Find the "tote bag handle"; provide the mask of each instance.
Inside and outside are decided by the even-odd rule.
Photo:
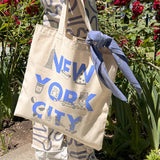
[[[84,2],[83,0],[77,0],[78,5],[79,9],[84,21],[85,21],[85,23],[87,27],[88,31],[91,31],[92,29],[89,19],[86,13]]]
[[[68,16],[69,0],[64,0],[63,4],[62,5],[62,9],[59,25],[58,31],[61,35],[62,34],[66,35],[67,26]],[[77,0],[77,4],[79,8],[81,14],[83,18],[83,20],[84,20],[88,30],[90,31],[92,30],[90,22],[86,13],[84,4],[83,0]]]
[[[62,10],[59,23],[58,32],[59,33],[63,35],[63,34],[66,35],[67,24],[68,18],[68,0],[63,0],[62,9]]]

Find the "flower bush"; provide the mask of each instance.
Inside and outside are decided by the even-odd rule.
[[[102,32],[107,34],[115,38],[115,39],[120,45],[127,56],[132,58],[131,60],[136,59],[140,59],[144,61],[149,61],[156,65],[160,66],[159,58],[156,56],[159,51],[160,47],[160,8],[159,10],[160,1],[158,0],[150,0],[152,1],[144,0],[138,0],[140,1],[130,0],[125,1],[123,0],[118,0],[110,1],[112,0],[109,0],[105,1],[97,1],[98,10],[99,14],[100,29]],[[101,7],[99,6],[104,6],[104,5],[107,1],[107,7],[104,9],[100,9]],[[134,55],[135,56],[130,56],[130,55]]]
[[[160,136],[159,135],[160,130],[159,125],[160,93],[160,42],[160,35],[159,31],[160,27],[160,12],[159,8],[160,0],[132,0],[128,1],[118,0],[110,1],[112,0],[97,1],[97,5],[100,9],[101,4],[107,8],[98,10],[99,25],[102,32],[114,38],[122,49],[125,54],[128,58],[130,67],[142,87],[142,94],[140,98],[124,76],[121,71],[118,71],[115,83],[128,98],[128,104],[125,103],[112,96],[112,102],[106,130],[107,135],[104,140],[103,151],[105,159],[130,159],[139,160],[144,159],[151,149],[159,149]]]
[[[21,87],[28,57],[31,42],[34,29],[36,23],[41,23],[42,19],[42,13],[43,15],[42,9],[39,1],[27,0],[28,1],[22,0],[1,0],[0,3],[0,45],[1,49],[0,58],[0,128],[1,130],[3,120],[7,118],[12,119],[14,111],[17,100]]]
[[[143,13],[143,9],[144,9],[143,5],[140,5],[140,1],[137,1],[133,3],[133,7],[132,10],[133,14],[132,19],[134,19],[138,17],[139,15]]]

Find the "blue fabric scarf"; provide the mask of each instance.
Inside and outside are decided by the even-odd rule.
[[[137,80],[136,79],[128,65],[128,61],[126,57],[121,49],[115,41],[114,39],[109,36],[106,35],[101,33],[100,31],[90,31],[87,36],[86,42],[90,45],[92,60],[94,64],[96,71],[104,85],[112,91],[113,95],[120,99],[120,100],[125,101],[127,102],[127,98],[124,95],[113,82],[110,78],[107,72],[103,59],[102,54],[98,49],[99,48],[105,47],[109,49],[111,51],[114,58],[119,68],[123,73],[124,75],[128,80],[135,88],[140,97],[141,93],[141,87]]]

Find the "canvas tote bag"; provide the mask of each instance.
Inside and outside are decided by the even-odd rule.
[[[30,50],[27,66],[21,91],[17,104],[14,115],[28,119],[48,126],[84,144],[97,150],[101,150],[102,146],[107,115],[111,97],[111,91],[105,87],[99,79],[94,67],[91,56],[90,48],[88,44],[86,44],[85,40],[66,34],[68,0],[66,0],[63,4],[62,14],[58,30],[52,28],[37,24],[34,34]],[[104,59],[110,78],[114,81],[116,75],[117,67],[115,60],[111,54],[104,54]],[[85,22],[90,32],[91,27],[86,15],[84,8],[83,0],[78,1]]]

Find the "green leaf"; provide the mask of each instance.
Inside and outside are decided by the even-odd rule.
[[[5,28],[8,27],[8,23],[5,23],[1,25],[3,26],[0,28],[0,31]]]
[[[154,147],[153,145],[154,149],[158,149],[159,145],[159,135],[158,126],[156,124],[155,117],[151,109],[149,108],[148,107],[151,119],[152,131],[152,135],[153,141]]]
[[[0,4],[0,11],[2,11],[5,7],[6,9],[7,3],[3,4]]]

